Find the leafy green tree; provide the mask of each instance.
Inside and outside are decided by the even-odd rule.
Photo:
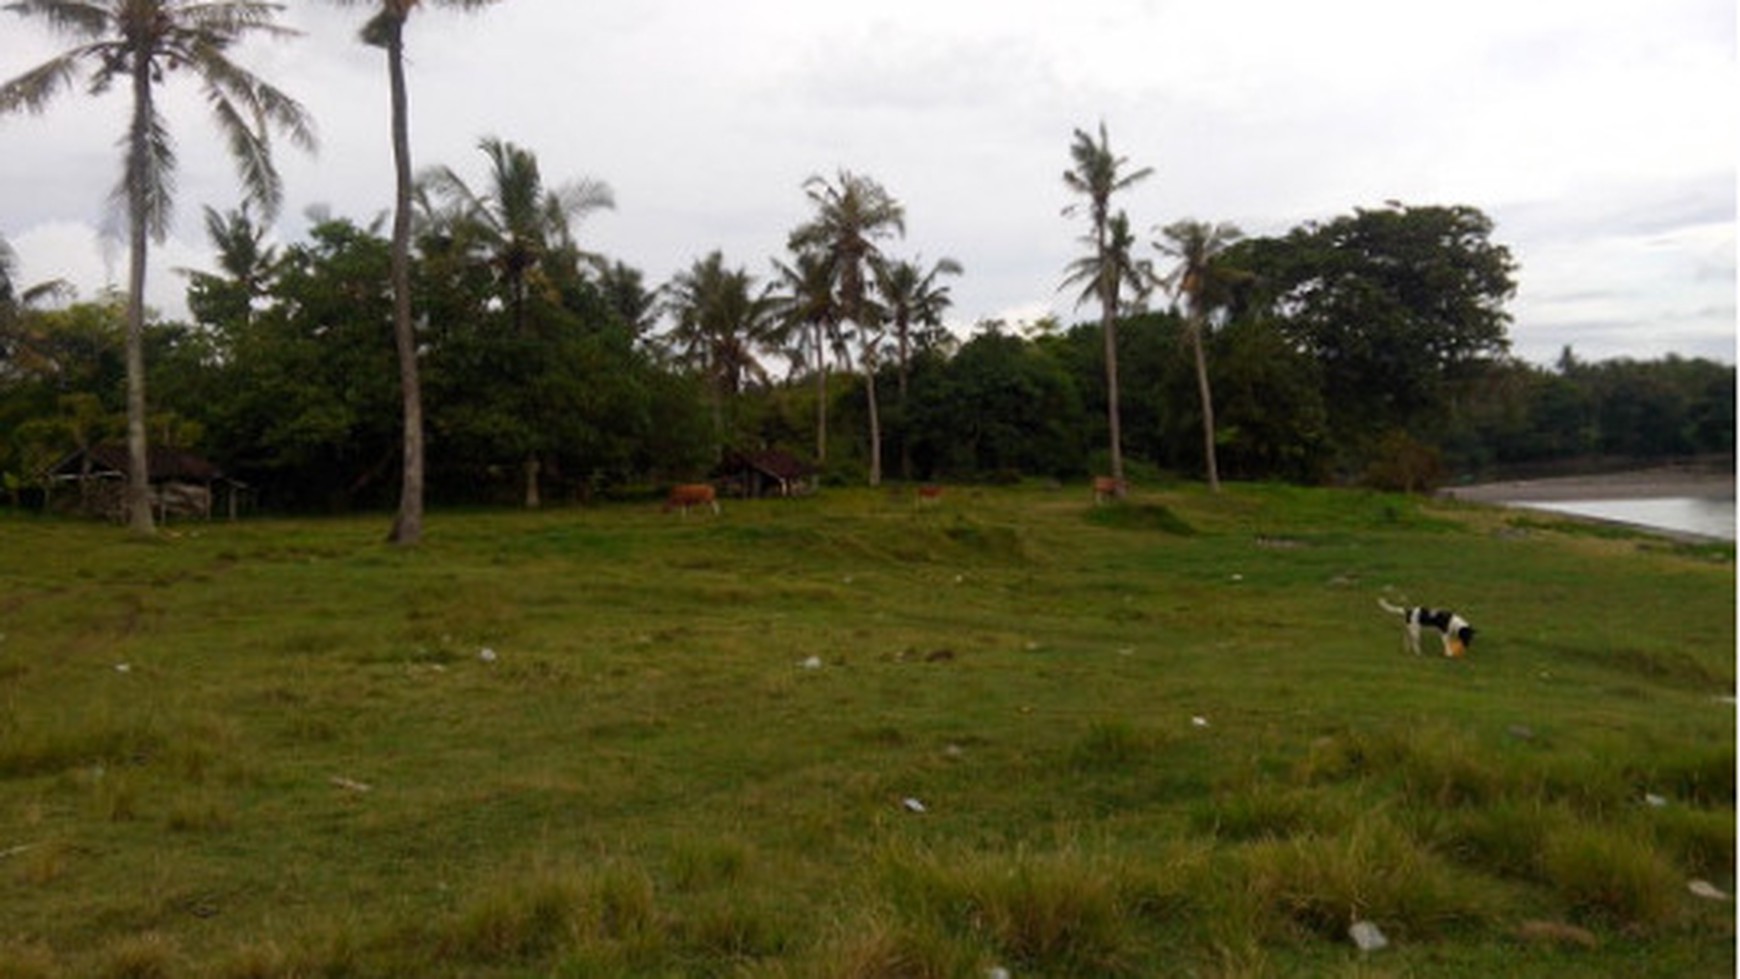
[[[871,458],[868,482],[874,487],[881,482],[881,437],[875,381],[884,326],[881,313],[872,300],[869,288],[873,267],[883,259],[876,242],[905,232],[904,209],[877,181],[842,170],[833,183],[817,175],[804,182],[804,190],[817,211],[812,219],[792,232],[787,247],[796,252],[812,251],[822,256],[833,280],[838,321],[852,323],[858,348],[858,362],[866,383]]]
[[[1063,477],[1081,474],[1086,464],[1084,433],[1087,419],[1080,396],[1064,367],[1045,348],[994,328],[983,328],[950,358],[921,357],[913,378],[914,454],[917,471],[928,475],[946,474],[957,477],[995,477],[1024,472]]]
[[[1232,286],[1247,275],[1231,269],[1219,260],[1224,250],[1243,236],[1234,225],[1209,223],[1186,219],[1163,228],[1164,240],[1156,243],[1156,247],[1176,261],[1174,270],[1160,281],[1184,306],[1188,336],[1194,358],[1203,427],[1204,456],[1208,481],[1212,491],[1219,492],[1214,405],[1204,347],[1204,338],[1211,312],[1229,301]]]
[[[346,5],[367,5],[377,9],[361,33],[364,42],[381,48],[387,53],[395,182],[395,198],[392,240],[392,281],[394,337],[398,358],[403,426],[403,450],[400,502],[389,540],[405,546],[418,544],[422,538],[424,507],[424,463],[423,412],[418,367],[417,342],[411,302],[411,248],[413,205],[413,167],[410,154],[408,92],[404,69],[404,30],[411,13],[422,5],[422,0],[333,0]],[[495,0],[430,0],[431,5],[473,10],[490,5]]]
[[[1514,263],[1507,248],[1491,241],[1492,221],[1473,207],[1391,205],[1301,227],[1278,239],[1249,239],[1230,248],[1227,263],[1256,274],[1258,284],[1248,305],[1268,311],[1291,341],[1320,364],[1330,398],[1331,423],[1341,442],[1352,447],[1394,426],[1430,425],[1447,415],[1446,403],[1453,388],[1507,349],[1505,303],[1515,291]]]
[[[201,404],[179,406],[205,423],[208,445],[227,469],[260,488],[263,504],[297,508],[347,509],[360,503],[388,502],[395,449],[393,352],[380,340],[391,324],[390,245],[376,227],[362,227],[345,220],[328,220],[310,230],[310,239],[285,248],[265,302],[246,327],[236,331],[224,360],[210,368],[218,378]]]
[[[272,161],[269,133],[274,128],[309,150],[316,144],[311,121],[298,103],[230,58],[230,49],[252,36],[284,37],[295,33],[275,23],[280,5],[240,0],[14,0],[6,9],[43,22],[80,43],[0,87],[0,116],[23,110],[40,112],[82,73],[88,73],[88,92],[98,96],[123,81],[131,93],[132,113],[124,139],[123,176],[114,194],[125,206],[130,250],[127,315],[128,439],[130,470],[127,507],[133,531],[147,536],[154,531],[148,486],[144,345],[147,244],[165,239],[172,211],[175,158],[168,125],[157,107],[158,91],[175,70],[183,70],[198,82],[238,169],[246,194],[270,216],[282,198],[281,182]]]
[[[1077,128],[1070,149],[1073,167],[1062,174],[1065,185],[1072,191],[1085,197],[1091,225],[1090,235],[1084,239],[1094,247],[1091,255],[1072,264],[1066,274],[1065,286],[1086,282],[1083,300],[1090,295],[1098,299],[1101,309],[1101,327],[1104,338],[1108,420],[1112,474],[1120,489],[1124,484],[1121,424],[1120,420],[1116,321],[1122,306],[1122,290],[1130,285],[1143,292],[1146,286],[1128,277],[1133,268],[1129,259],[1130,239],[1127,220],[1121,213],[1114,218],[1110,210],[1110,196],[1152,175],[1152,167],[1126,171],[1127,159],[1111,152],[1106,127],[1102,121],[1097,142],[1089,134]],[[1072,205],[1063,212],[1067,216],[1077,213],[1081,205]]]

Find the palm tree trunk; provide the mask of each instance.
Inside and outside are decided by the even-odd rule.
[[[1204,448],[1208,482],[1212,492],[1218,493],[1220,488],[1216,454],[1215,425],[1211,390],[1207,372],[1203,341],[1203,319],[1199,316],[1194,318],[1191,333],[1203,420]]]
[[[825,462],[827,441],[827,359],[825,346],[826,338],[824,324],[818,320],[816,324],[817,380],[817,443],[816,456],[818,467]]]
[[[1106,361],[1107,389],[1107,405],[1109,432],[1111,476],[1115,480],[1116,494],[1121,497],[1125,486],[1121,439],[1116,333],[1115,299],[1105,303],[1102,319]]]
[[[403,470],[399,509],[388,540],[405,547],[421,542],[424,511],[424,450],[422,410],[415,335],[411,306],[409,265],[412,177],[408,132],[408,100],[403,60],[403,16],[392,18],[387,48],[392,106],[392,135],[396,182],[391,272],[393,295],[394,334],[399,361],[403,412]]]
[[[876,372],[874,358],[870,358],[865,370],[871,457],[869,473],[869,486],[874,487],[880,486],[882,475],[881,433],[875,376]]]
[[[537,509],[541,507],[541,500],[539,480],[541,469],[541,462],[535,452],[528,452],[527,456],[523,463],[524,485],[524,506],[529,509]]]
[[[898,348],[897,395],[897,434],[900,444],[900,477],[904,483],[912,482],[912,455],[910,449],[912,427],[908,410],[909,372],[909,324],[901,323],[897,325]]]
[[[145,164],[150,150],[146,142],[152,115],[150,65],[141,59],[133,71],[134,112],[129,135],[129,158],[126,177],[129,214],[130,253],[125,345],[126,394],[129,467],[126,501],[129,521],[134,534],[151,536],[155,529],[150,504],[149,459],[146,426],[146,382],[143,347],[145,318],[145,289],[149,224],[146,180],[151,168]]]

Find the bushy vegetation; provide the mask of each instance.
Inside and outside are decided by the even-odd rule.
[[[663,516],[647,503],[432,516],[430,538],[416,551],[383,546],[373,519],[180,524],[148,542],[94,524],[0,515],[0,879],[0,976],[928,976],[1363,975],[1712,975],[1735,969],[1733,904],[1694,896],[1694,879],[1734,892],[1734,551],[1516,525],[1502,511],[1381,494],[1230,483],[1223,493],[1138,486],[1127,503],[1096,507],[1085,485],[949,488],[936,504],[869,489],[727,506],[721,518]],[[1384,590],[1461,609],[1482,627],[1481,644],[1464,660],[1408,656],[1372,597]],[[1391,947],[1362,956],[1347,935],[1355,919],[1378,924]]]

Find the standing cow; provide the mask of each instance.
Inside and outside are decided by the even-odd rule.
[[[709,484],[680,484],[672,488],[662,510],[667,513],[674,509],[680,509],[685,518],[692,506],[708,506],[716,516],[720,513],[715,487]]]

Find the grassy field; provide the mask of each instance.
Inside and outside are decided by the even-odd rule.
[[[0,977],[744,976],[748,977],[1201,976],[1732,976],[1735,905],[1692,895],[1690,881],[1735,890],[1735,582],[1732,546],[1685,547],[1465,505],[1362,493],[1235,485],[1219,496],[1182,486],[1139,490],[1124,505],[1094,508],[1085,488],[953,489],[934,507],[884,492],[834,491],[804,501],[726,502],[724,516],[664,516],[649,504],[523,513],[434,514],[421,550],[387,548],[385,519],[182,524],[149,544],[110,527],[0,515]],[[1482,632],[1468,659],[1408,656],[1377,596],[1461,609]],[[1363,954],[1347,935],[1355,919],[1377,924],[1390,946]]]

